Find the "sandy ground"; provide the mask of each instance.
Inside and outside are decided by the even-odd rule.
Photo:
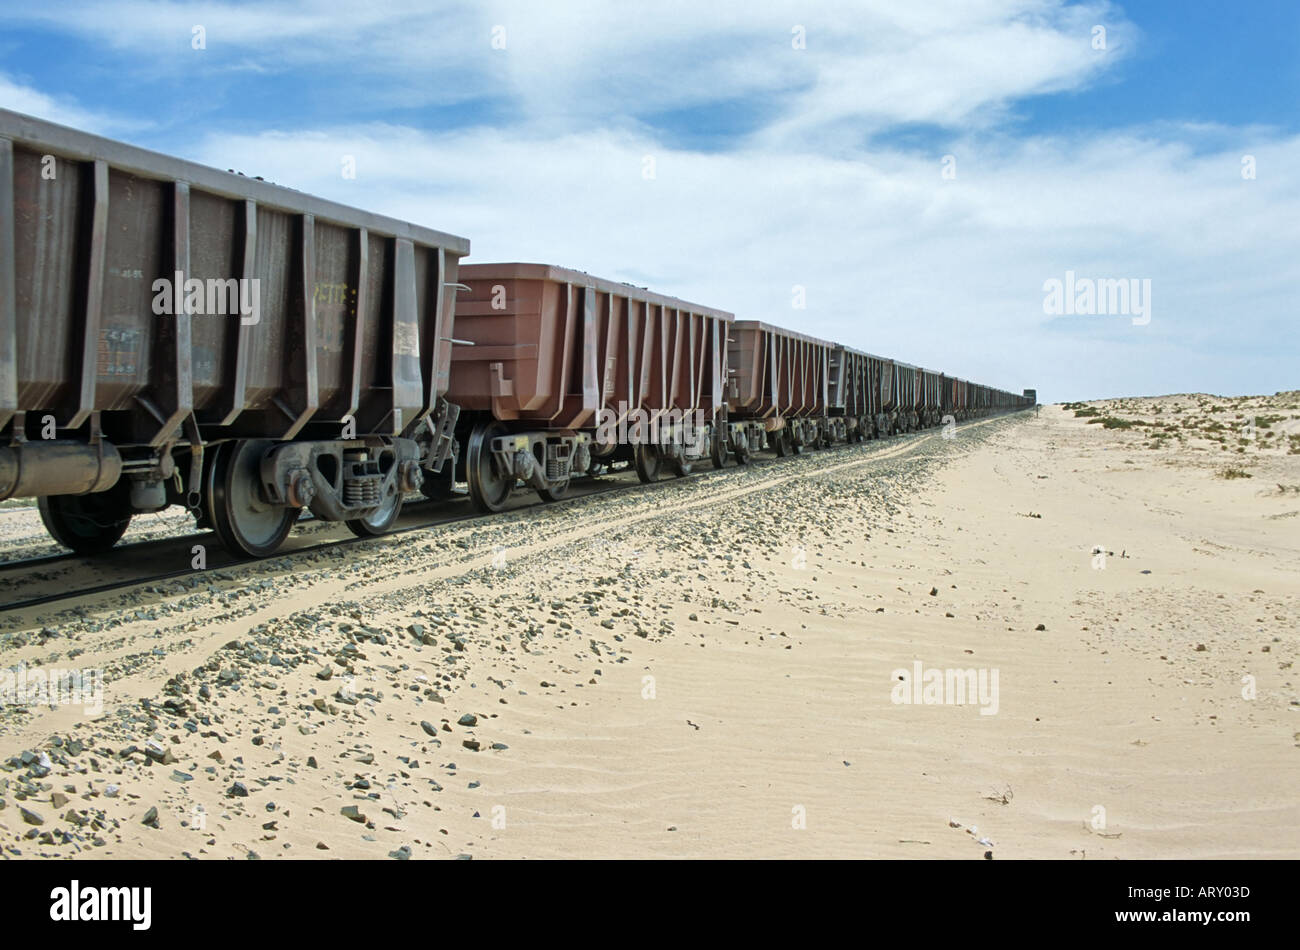
[[[232,568],[39,615],[0,615],[0,663],[104,670],[104,710],[98,718],[75,706],[5,710],[0,725],[0,846],[6,856],[379,857],[874,857],[1013,858],[1300,857],[1300,694],[1293,665],[1300,642],[1300,452],[1293,450],[1300,399],[1287,395],[1238,404],[1196,396],[1076,406],[832,452],[455,526],[326,554]],[[899,672],[972,670],[991,690],[961,702],[905,703]],[[1241,441],[1229,423],[1262,414],[1268,423]],[[1107,428],[1092,418],[1148,421]],[[928,698],[955,700],[944,681]]]

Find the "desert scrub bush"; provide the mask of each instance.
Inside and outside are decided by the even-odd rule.
[[[1076,418],[1083,417],[1088,417],[1099,416],[1100,412],[1098,409],[1090,407],[1085,407],[1074,410],[1074,414]]]
[[[1218,477],[1228,480],[1254,477],[1249,473],[1242,469],[1229,467],[1222,470],[1218,473]]]
[[[1106,429],[1129,429],[1135,426],[1140,426],[1144,424],[1139,420],[1128,420],[1116,417],[1107,416],[1089,419],[1089,424],[1100,424]]]

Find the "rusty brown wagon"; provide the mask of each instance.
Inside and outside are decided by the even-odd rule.
[[[727,369],[726,341],[733,314],[575,271],[539,263],[467,264],[459,272],[468,290],[460,296],[448,398],[462,408],[457,438],[463,449],[456,476],[465,482],[475,504],[484,511],[500,510],[519,481],[532,486],[545,501],[564,496],[572,477],[630,461],[643,481],[653,481],[665,470],[682,477],[706,457],[719,467],[726,463],[724,382]]]
[[[403,497],[448,460],[456,411],[446,398],[458,263],[470,248],[463,238],[361,211],[259,180],[196,165],[0,109],[0,497],[39,496],[41,515],[54,538],[81,553],[106,550],[120,538],[133,514],[183,503],[234,552],[262,557],[278,549],[303,507],[363,535],[381,533],[396,519]]]
[[[743,462],[766,442],[780,457],[821,445],[828,406],[832,343],[757,321],[737,321],[733,326],[728,358],[729,376],[727,404],[731,448]]]

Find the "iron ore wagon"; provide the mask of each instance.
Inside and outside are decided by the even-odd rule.
[[[730,376],[727,394],[727,407],[731,438],[728,447],[742,463],[758,450],[770,446],[779,457],[820,446],[828,409],[831,354],[834,344],[757,321],[737,321],[733,326],[728,358]]]
[[[641,481],[655,481],[664,470],[683,477],[701,460],[724,464],[726,341],[733,314],[547,264],[468,264],[459,272],[468,289],[457,301],[457,342],[453,349],[448,398],[462,408],[456,438],[462,449],[455,473],[481,511],[495,511],[503,507],[516,482],[528,484],[548,501],[563,496],[574,476],[599,472],[618,462],[633,464]]]
[[[396,517],[405,494],[442,469],[450,456],[456,408],[444,398],[449,373],[458,264],[470,245],[462,238],[360,211],[258,180],[185,162],[0,110],[0,498],[37,495],[44,524],[58,541],[82,553],[104,550],[119,540],[133,514],[185,503],[235,552],[262,557],[279,547],[303,507],[323,519],[344,521],[357,534],[382,533]]]

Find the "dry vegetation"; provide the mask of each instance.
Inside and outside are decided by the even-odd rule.
[[[1246,466],[1264,458],[1300,454],[1300,391],[1287,391],[1268,396],[1223,397],[1201,394],[1064,403],[1062,407],[1090,424],[1097,424],[1108,430],[1123,430],[1150,450],[1206,452],[1235,463],[1217,472],[1223,478],[1253,477]],[[1290,486],[1278,486],[1284,493]]]

